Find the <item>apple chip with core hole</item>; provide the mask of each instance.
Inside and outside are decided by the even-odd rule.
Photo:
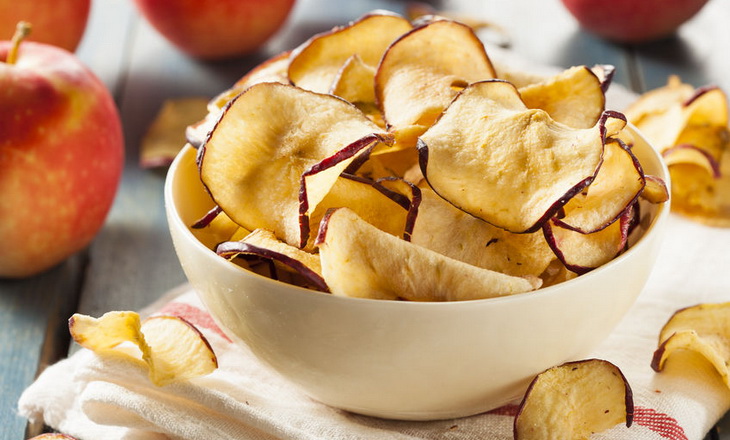
[[[564,206],[562,217],[554,219],[555,224],[567,229],[571,229],[586,234],[598,231],[613,223],[630,206],[637,200],[645,185],[645,179],[640,163],[627,146],[618,140],[610,140],[605,146],[603,162],[595,179],[585,190],[574,197]]]
[[[398,130],[415,125],[423,127],[422,131],[432,124],[438,116],[460,90],[472,82],[496,77],[496,74],[482,44],[471,28],[457,22],[446,20],[438,20],[412,30],[399,38],[386,51],[378,67],[375,79],[375,95],[388,126]]]
[[[658,372],[662,371],[667,361],[671,362],[672,355],[675,351],[688,350],[693,351],[701,355],[714,366],[726,385],[730,388],[730,380],[728,366],[730,362],[730,302],[702,304],[678,310],[667,322],[659,333],[659,345],[654,354],[651,364],[652,368]]]
[[[411,29],[411,23],[403,17],[390,13],[371,13],[344,27],[339,27],[311,38],[292,53],[288,70],[289,79],[295,85],[315,92],[326,93],[330,91],[342,67],[353,55],[357,55],[362,64],[373,68],[373,72],[386,49],[394,40]]]
[[[304,247],[309,239],[309,216],[335,183],[338,177],[358,155],[365,154],[379,142],[392,142],[392,136],[383,132],[352,104],[331,95],[316,94],[293,86],[274,83],[261,83],[251,87],[231,102],[200,150],[199,163],[201,179],[213,199],[232,220],[248,230],[267,229],[290,245]]]
[[[515,277],[469,265],[400,239],[382,231],[362,220],[352,211],[346,208],[330,210],[322,222],[317,240],[319,246],[323,277],[334,295],[379,299],[400,299],[416,301],[444,301],[465,300],[504,296],[534,290],[541,285],[538,277]]]
[[[422,197],[411,240],[413,243],[440,253],[446,256],[472,265],[514,276],[539,276],[543,273],[555,256],[545,240],[541,231],[528,234],[514,234],[476,218],[455,207],[437,195],[429,188],[421,188]]]
[[[561,439],[586,440],[593,434],[602,432],[622,423],[628,427],[632,425],[634,408],[632,391],[628,382],[618,367],[608,361],[597,359],[590,359],[567,363],[551,368],[540,374],[532,381],[520,405],[514,423],[514,440],[556,440]]]
[[[591,128],[597,123],[605,108],[605,97],[602,82],[592,70],[585,66],[576,66],[542,82],[520,88],[519,92],[527,108],[537,108],[545,110],[553,120],[575,128]]]
[[[97,319],[86,315],[74,314],[69,321],[69,329],[72,337],[80,345],[95,352],[101,356],[118,356],[148,366],[151,383],[160,386],[190,379],[211,373],[217,368],[217,359],[206,338],[191,324],[182,318],[174,316],[153,316],[141,323],[138,313],[121,311],[122,312],[109,312]]]
[[[592,128],[575,129],[553,121],[543,109],[527,109],[514,85],[504,81],[492,80],[472,84],[462,91],[436,122],[419,140],[418,145],[422,172],[431,187],[441,196],[459,208],[494,225],[515,233],[534,232],[575,195],[586,188],[594,179],[603,159],[605,134],[617,121],[607,112]]]

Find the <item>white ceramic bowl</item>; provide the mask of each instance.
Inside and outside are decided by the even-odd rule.
[[[199,181],[193,148],[185,147],[170,168],[165,189],[166,208],[173,242],[185,273],[216,321],[235,342],[247,344],[255,355],[310,396],[329,405],[363,414],[395,419],[424,420],[466,416],[493,409],[521,397],[530,380],[545,368],[585,356],[612,331],[642,290],[657,256],[669,204],[660,206],[648,231],[630,250],[604,266],[568,282],[533,292],[503,298],[445,303],[421,303],[343,298],[295,287],[251,273],[219,257],[195,238],[188,227],[213,205]],[[665,165],[651,147],[637,134],[634,150],[647,173],[669,180]]]

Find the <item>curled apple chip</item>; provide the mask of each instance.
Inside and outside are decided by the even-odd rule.
[[[455,207],[437,195],[430,188],[421,188],[422,197],[411,240],[415,244],[432,250],[454,259],[479,267],[500,272],[514,276],[540,276],[556,257],[540,231],[527,234],[514,234],[483,221]]]
[[[290,245],[304,247],[309,239],[309,215],[326,195],[341,173],[358,157],[380,142],[392,142],[392,136],[383,132],[352,104],[331,95],[316,94],[293,86],[274,83],[261,83],[251,87],[232,101],[199,151],[199,164],[201,179],[213,199],[232,220],[248,230],[268,229]]]
[[[514,85],[504,81],[491,80],[472,84],[464,89],[429,130],[420,138],[418,146],[422,171],[430,186],[442,197],[461,209],[498,227],[517,233],[536,231],[566,203],[593,181],[603,159],[605,135],[611,116],[606,113],[592,128],[576,129],[554,122],[543,109],[527,109]]]
[[[494,69],[482,43],[471,28],[458,22],[441,19],[413,29],[396,40],[386,51],[378,67],[375,77],[375,95],[388,126],[399,129],[415,126],[422,127],[421,132],[431,125],[438,116],[460,90],[472,82],[497,77]]]
[[[217,369],[217,359],[205,336],[191,324],[182,318],[174,316],[153,316],[141,323],[137,312],[116,311],[107,313],[98,319],[83,314],[74,314],[69,321],[70,334],[78,344],[102,356],[114,354],[138,361],[148,367],[150,380],[158,387],[208,374]]]
[[[607,226],[590,233],[584,233],[563,227],[556,218],[543,225],[543,231],[546,241],[560,261],[570,270],[578,274],[584,274],[610,261],[626,250],[630,231],[638,221],[636,209],[631,205],[614,221]]]
[[[363,65],[372,67],[374,71],[387,47],[397,38],[411,29],[411,22],[396,14],[378,11],[368,14],[344,27],[337,27],[332,30],[314,36],[292,52],[288,69],[289,80],[295,85],[315,92],[326,93],[330,91],[344,65],[353,55],[357,55]]]
[[[322,222],[317,240],[324,278],[334,295],[379,299],[401,299],[415,301],[449,301],[478,299],[508,295],[530,291],[539,287],[541,281],[536,277],[516,277],[470,265],[400,239],[380,230],[361,219],[353,211],[346,208],[330,210]]]
[[[141,141],[139,162],[141,167],[146,168],[162,167],[170,165],[185,143],[186,139],[184,134],[187,127],[205,116],[208,99],[201,97],[187,97],[166,100],[163,104]]]
[[[536,376],[530,385],[520,405],[514,423],[514,440],[539,440],[562,439],[586,440],[593,434],[602,432],[624,422],[628,428],[632,424],[634,407],[632,390],[624,375],[617,366],[608,361],[599,359],[589,359],[580,361],[568,362],[551,368]]]
[[[651,364],[652,368],[658,372],[662,371],[674,352],[681,350],[690,350],[699,354],[712,364],[726,385],[730,387],[729,367],[730,363],[730,302],[701,304],[676,311],[662,328],[659,335],[659,345],[653,356]]]
[[[645,178],[640,163],[628,147],[619,140],[610,140],[605,146],[603,161],[594,181],[582,192],[573,197],[564,207],[562,216],[554,219],[554,223],[564,228],[573,230],[586,234],[598,231],[613,223],[620,216],[637,200],[645,185]]]
[[[605,97],[602,82],[594,72],[586,66],[575,66],[541,82],[520,88],[519,92],[527,108],[537,108],[545,110],[553,120],[577,128],[590,128],[597,123],[605,108]]]
[[[270,231],[257,229],[239,241],[229,241],[219,244],[216,248],[216,253],[226,258],[231,259],[243,255],[255,256],[272,261],[276,265],[297,273],[304,279],[300,282],[293,283],[326,292],[328,288],[321,274],[321,264],[318,256],[282,242]],[[280,280],[279,276],[273,277]]]

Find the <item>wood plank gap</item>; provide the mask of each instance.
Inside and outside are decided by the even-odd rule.
[[[139,15],[133,15],[128,26],[127,35],[125,39],[124,48],[122,52],[120,67],[118,75],[119,80],[118,81],[113,94],[114,99],[121,113],[122,102],[128,85],[131,74],[131,60],[136,40],[139,33],[140,21]]]
[[[81,300],[81,295],[90,263],[90,252],[88,248],[73,257],[74,263],[77,267],[75,279],[70,283],[74,292],[73,301],[65,301],[59,305],[59,313],[49,316],[38,362],[38,367],[35,374],[35,379],[49,366],[68,356],[71,339],[68,329],[68,318],[76,311]],[[52,430],[41,421],[29,422],[26,426],[25,438],[30,438]]]
[[[626,55],[629,83],[630,90],[640,94],[646,92],[646,84],[640,65],[639,57],[636,50],[631,47],[626,47]]]

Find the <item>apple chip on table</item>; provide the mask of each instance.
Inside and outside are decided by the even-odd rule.
[[[730,227],[730,136],[728,132],[728,106],[726,94],[719,87],[709,86],[697,88],[683,82],[676,76],[671,76],[666,86],[647,92],[634,102],[626,111],[627,116],[661,152],[669,169],[672,182],[673,210],[697,221],[713,226]]]
[[[338,295],[418,301],[464,300],[510,295],[565,281],[606,263],[629,248],[629,235],[641,233],[639,204],[662,203],[669,197],[661,179],[645,175],[633,151],[623,114],[605,109],[605,91],[611,76],[611,68],[576,66],[552,77],[535,79],[516,85],[500,77],[471,27],[435,15],[414,23],[393,14],[373,12],[349,24],[314,36],[296,49],[278,55],[260,65],[210,103],[208,117],[188,130],[189,142],[197,147],[200,176],[216,207],[195,224],[194,233],[219,254],[251,269],[253,260],[269,261],[269,274],[284,281]],[[374,31],[378,44],[369,44]]]

